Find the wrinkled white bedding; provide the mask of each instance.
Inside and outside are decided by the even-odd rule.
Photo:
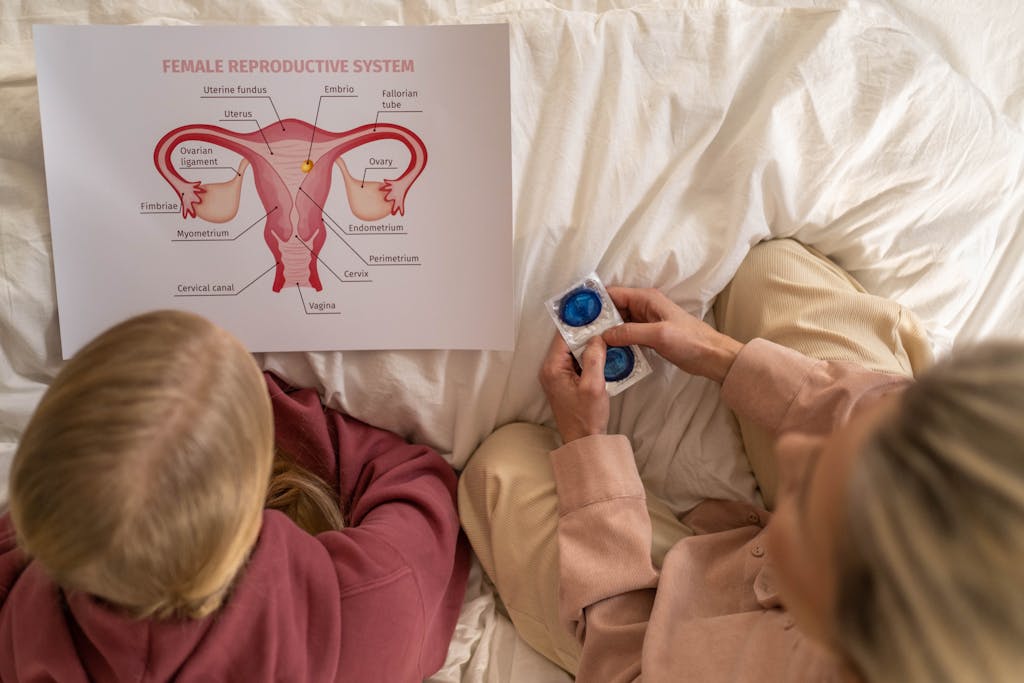
[[[180,23],[339,24],[506,22],[510,23],[517,335],[515,352],[422,351],[267,354],[260,361],[296,382],[320,388],[331,404],[369,422],[435,446],[460,468],[487,433],[509,421],[551,422],[535,373],[554,331],[543,300],[594,269],[607,283],[658,287],[693,313],[704,315],[751,245],[768,237],[795,236],[833,257],[874,293],[895,298],[919,313],[940,353],[956,342],[994,335],[1018,335],[1024,316],[1023,236],[1024,50],[1019,43],[1024,15],[1014,4],[991,0],[960,10],[954,2],[743,2],[724,0],[660,2],[430,0],[419,4],[374,0],[341,3],[265,0],[243,9],[227,1],[8,2],[0,10],[0,452],[5,490],[7,461],[31,411],[60,363],[40,130],[30,28],[33,23]],[[755,493],[730,414],[719,402],[716,387],[657,362],[654,375],[613,400],[611,429],[631,435],[644,480],[680,511],[707,496],[752,498]],[[567,678],[517,640],[477,569],[446,666],[433,681],[559,681]]]

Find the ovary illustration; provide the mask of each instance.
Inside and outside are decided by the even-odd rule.
[[[393,215],[404,215],[406,194],[426,166],[427,152],[422,140],[406,127],[386,123],[368,124],[340,133],[329,132],[297,119],[286,119],[250,133],[240,133],[215,126],[199,124],[182,126],[164,135],[154,149],[154,162],[161,175],[174,189],[180,201],[183,218],[196,217],[212,223],[223,223],[234,218],[238,210],[244,174],[251,166],[257,192],[266,211],[264,238],[275,259],[276,267],[273,291],[278,292],[287,284],[322,289],[317,267],[317,257],[326,239],[323,210],[331,185],[331,172],[334,165],[340,169],[351,212],[362,221],[374,221]],[[235,178],[225,182],[206,183],[184,179],[172,164],[172,152],[195,142],[219,146],[242,156]],[[398,140],[409,152],[408,165],[397,178],[381,181],[366,181],[352,176],[341,157],[350,150],[378,140]]]
[[[205,184],[200,186],[204,193],[199,204],[195,206],[195,215],[199,218],[208,222],[223,223],[233,219],[237,214],[240,198],[242,181],[246,170],[249,166],[249,162],[243,158],[240,163],[235,178],[226,182]]]

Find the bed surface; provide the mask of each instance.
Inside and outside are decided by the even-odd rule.
[[[939,354],[957,344],[989,336],[1019,336],[1024,316],[1024,235],[1024,134],[1024,12],[1013,3],[985,0],[967,9],[952,0],[856,2],[615,2],[463,1],[261,2],[242,10],[227,2],[9,2],[0,7],[0,428],[0,489],[19,434],[60,361],[57,320],[31,29],[33,23],[341,24],[510,23],[516,340],[514,352],[425,351],[262,354],[259,362],[298,383],[317,387],[333,407],[436,448],[461,468],[479,442],[498,426],[517,420],[552,424],[535,374],[554,331],[544,300],[593,270],[608,284],[658,287],[690,311],[704,317],[752,244],[771,237],[795,237],[830,255],[874,293],[898,300],[921,316]],[[716,387],[655,361],[655,374],[613,400],[611,429],[631,435],[643,479],[680,511],[709,496],[754,499],[755,490],[730,413],[721,405]],[[563,681],[569,678],[531,652],[497,613],[492,591],[476,567],[447,663],[433,681]]]

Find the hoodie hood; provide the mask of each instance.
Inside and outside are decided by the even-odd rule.
[[[87,594],[60,590],[36,562],[26,562],[0,606],[0,679],[21,681],[54,680],[70,683],[113,680],[133,682],[235,680],[255,681],[288,680],[324,681],[336,679],[341,645],[340,594],[336,573],[315,567],[320,561],[331,563],[323,547],[279,512],[265,510],[262,530],[252,555],[224,606],[204,619],[134,620]]]

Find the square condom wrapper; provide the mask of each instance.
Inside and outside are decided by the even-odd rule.
[[[590,339],[610,328],[623,323],[621,316],[596,273],[591,273],[559,294],[547,300],[546,307],[556,326],[575,358],[580,361],[583,350]],[[606,354],[605,373],[606,387],[609,395],[614,396],[648,375],[653,371],[643,351],[637,344],[623,347],[609,347]]]

